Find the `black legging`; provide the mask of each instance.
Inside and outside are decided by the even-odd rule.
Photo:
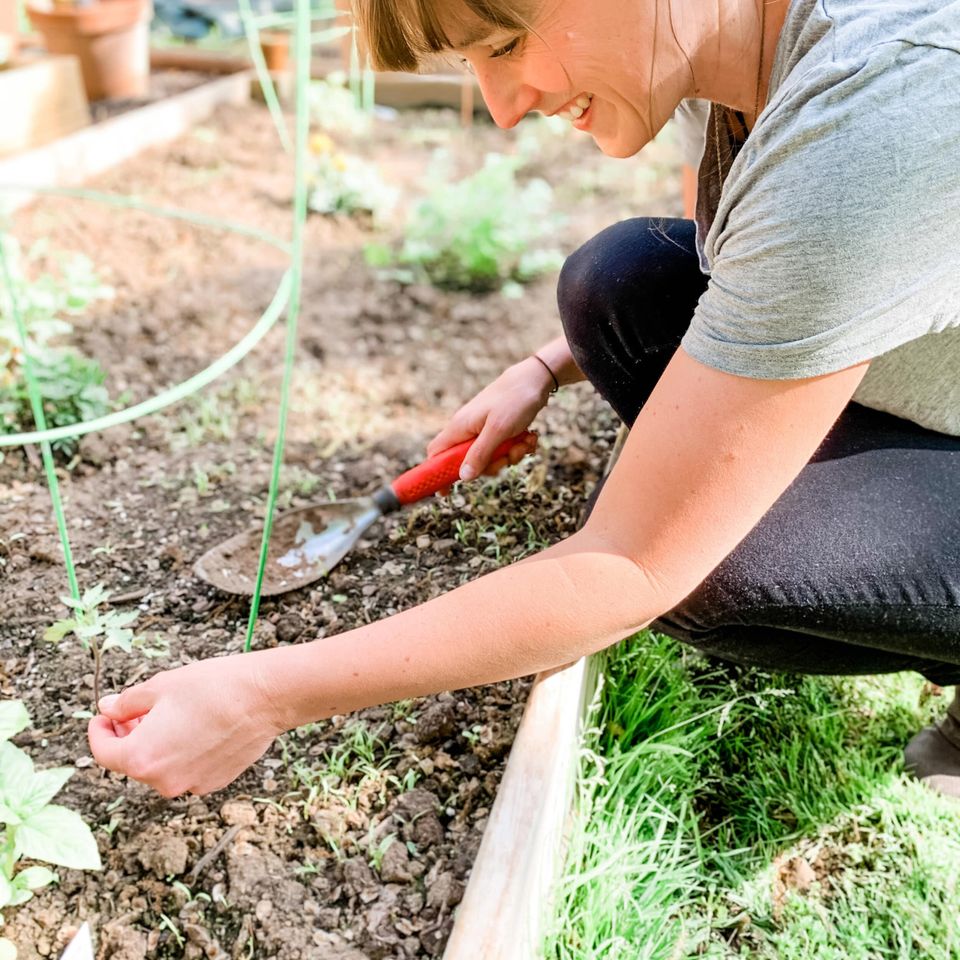
[[[850,403],[808,465],[741,544],[684,602],[656,622],[653,627],[719,658],[772,670],[827,674],[877,674],[910,669],[941,685],[960,684],[960,438],[923,429],[911,422]],[[692,221],[634,218],[606,229],[569,258],[561,275],[558,297],[566,338],[581,370],[627,424],[631,425],[679,344],[707,282],[698,265]]]

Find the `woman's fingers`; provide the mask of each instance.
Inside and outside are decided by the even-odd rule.
[[[471,439],[477,435],[477,431],[461,426],[455,421],[451,421],[427,445],[426,452],[428,457],[432,457],[463,441]]]
[[[111,720],[119,723],[132,720],[142,716],[148,712],[156,701],[156,692],[148,681],[129,688],[119,694],[103,696],[98,705],[100,712]]]
[[[531,439],[526,440],[511,447],[508,456],[511,465],[515,465],[521,461],[524,457],[535,452],[537,448],[538,439],[536,434],[530,434]]]
[[[101,714],[89,720],[88,729],[88,739],[92,755],[99,764],[107,769],[117,772],[126,773],[128,748],[125,742],[125,735],[118,733],[112,720]]]

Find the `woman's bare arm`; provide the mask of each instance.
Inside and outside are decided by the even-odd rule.
[[[804,466],[854,392],[868,364],[823,377],[794,381],[749,380],[721,373],[697,362],[680,350],[673,359],[633,427],[624,451],[583,531],[529,559],[486,576],[427,603],[371,625],[303,645],[202,662],[157,676],[125,692],[91,723],[91,746],[100,763],[146,781],[164,793],[206,792],[228,783],[265,749],[275,733],[302,723],[378,703],[524,675],[572,661],[621,639],[668,610],[690,593],[753,527]],[[123,721],[143,718],[127,737],[118,737],[110,720]]]

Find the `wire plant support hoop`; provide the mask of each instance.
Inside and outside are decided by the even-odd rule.
[[[305,0],[296,0],[292,19],[295,48],[295,113],[293,142],[289,140],[270,77],[261,59],[254,58],[284,148],[295,152],[295,177],[291,240],[284,240],[253,227],[178,209],[152,205],[132,198],[79,189],[0,184],[0,192],[22,191],[87,200],[244,235],[280,249],[290,260],[268,307],[247,332],[232,348],[197,374],[147,400],[99,418],[52,429],[48,428],[42,405],[41,393],[29,354],[27,329],[20,311],[4,248],[0,242],[0,268],[12,317],[24,356],[23,371],[36,430],[0,436],[0,448],[39,443],[63,554],[71,597],[79,601],[80,591],[51,446],[53,442],[104,430],[157,412],[191,396],[231,369],[262,340],[285,311],[286,335],[277,432],[273,456],[262,545],[255,591],[251,602],[244,649],[250,650],[259,606],[273,516],[276,509],[297,338],[297,324],[301,294],[304,230],[307,214],[306,160],[309,129],[310,42],[342,34],[343,26],[318,33],[311,32],[313,20],[337,17],[340,12],[326,0],[318,7]],[[256,31],[257,26],[245,2],[247,31]],[[250,37],[252,50],[260,51],[255,35]]]

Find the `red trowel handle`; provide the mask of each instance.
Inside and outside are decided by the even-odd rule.
[[[392,482],[391,487],[401,506],[412,504],[450,486],[459,479],[459,472],[463,461],[474,440],[467,440],[448,449],[405,472]],[[513,446],[530,441],[535,435],[526,431],[501,443],[494,451],[490,459],[490,464],[507,455]]]

